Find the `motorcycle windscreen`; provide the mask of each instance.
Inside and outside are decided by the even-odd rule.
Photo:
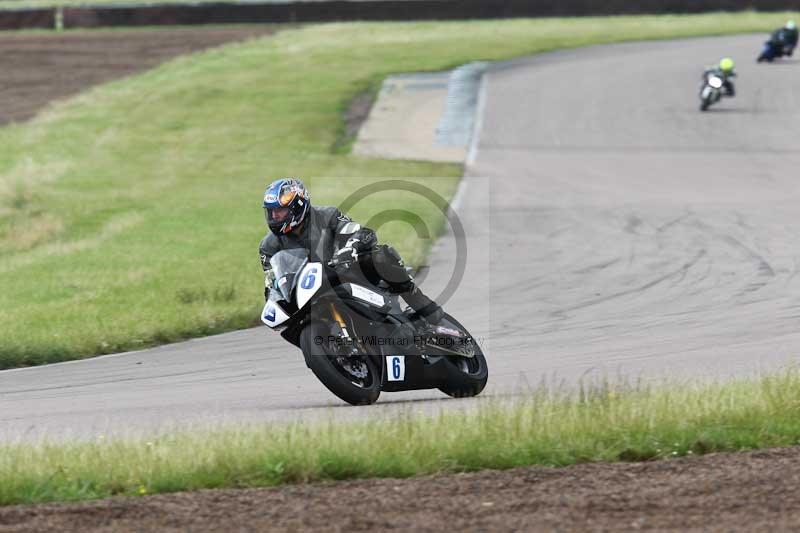
[[[270,265],[275,277],[273,289],[278,291],[284,300],[288,302],[291,301],[291,292],[294,285],[294,281],[297,275],[308,261],[308,254],[306,250],[302,249],[288,249],[276,253],[270,260]]]

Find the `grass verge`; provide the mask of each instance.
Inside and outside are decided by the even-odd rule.
[[[481,401],[475,410],[461,412],[450,410],[429,416],[409,411],[397,416],[357,423],[299,423],[291,425],[247,426],[203,432],[188,432],[143,439],[109,439],[100,437],[90,442],[62,444],[28,443],[0,445],[0,505],[100,498],[115,495],[138,495],[209,488],[268,486],[290,483],[374,477],[405,477],[427,474],[538,465],[564,466],[576,463],[664,459],[677,456],[799,444],[800,436],[800,372],[792,370],[779,375],[723,384],[670,386],[624,391],[605,385],[575,395],[544,390],[515,401]]]
[[[350,190],[383,178],[412,176],[448,198],[455,189],[461,169],[454,165],[355,158],[342,151],[342,111],[349,100],[394,72],[443,70],[473,60],[497,60],[554,49],[620,41],[764,31],[785,21],[787,13],[761,14],[751,12],[735,14],[424,23],[362,23],[319,25],[284,31],[274,37],[237,44],[174,60],[152,71],[100,87],[49,109],[32,122],[0,128],[0,368],[34,365],[132,349],[250,326],[260,307],[261,280],[255,247],[265,231],[258,199],[267,183],[279,175],[305,176],[317,203],[336,204]],[[434,227],[441,227],[441,216],[412,197],[388,196],[357,206],[352,215],[364,221],[388,206],[414,211]],[[411,264],[419,263],[431,243],[412,239],[412,227],[397,222],[380,228],[381,240],[396,243]]]

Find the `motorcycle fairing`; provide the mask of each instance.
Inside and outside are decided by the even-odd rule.
[[[296,295],[298,310],[303,308],[309,301],[317,291],[321,288],[324,274],[322,264],[317,262],[309,262],[304,267],[297,278],[297,284]]]
[[[389,362],[393,355],[384,356],[385,361],[383,365],[381,391],[386,392],[393,392],[413,390],[433,389],[444,385],[451,376],[451,372],[444,358],[440,357],[408,356],[404,357],[404,366],[403,379],[392,379],[391,375],[392,369]]]
[[[392,303],[383,295],[375,291],[364,286],[353,283],[346,283],[341,286],[349,296],[369,305],[371,307],[383,310],[388,310]]]
[[[265,305],[261,314],[261,321],[271,328],[274,328],[284,323],[290,318],[275,301],[270,300]]]

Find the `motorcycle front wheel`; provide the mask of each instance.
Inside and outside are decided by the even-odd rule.
[[[357,357],[344,357],[338,354],[337,347],[330,343],[330,329],[323,322],[312,322],[304,328],[300,335],[300,343],[306,364],[325,387],[342,400],[352,405],[368,405],[376,402],[381,392],[381,373],[369,356]]]

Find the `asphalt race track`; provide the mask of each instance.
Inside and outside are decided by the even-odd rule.
[[[800,252],[800,187],[796,184],[800,153],[795,147],[800,107],[800,64],[790,60],[770,65],[755,65],[762,35],[605,46],[548,54],[495,66],[486,77],[480,139],[457,206],[468,237],[467,272],[457,294],[445,306],[482,340],[489,355],[490,383],[485,395],[506,395],[524,391],[543,380],[576,384],[581,378],[678,379],[743,375],[793,363],[800,350],[800,284],[796,277]],[[309,417],[359,417],[395,409],[460,408],[473,402],[447,399],[437,391],[385,394],[378,405],[361,409],[345,406],[322,387],[305,367],[300,352],[264,327],[150,350],[46,367],[0,372],[0,438],[28,438],[44,434],[85,436],[204,423]],[[738,95],[701,115],[697,95],[701,69],[725,54],[737,59]],[[455,245],[450,236],[437,245],[425,288],[435,294],[451,275]]]

